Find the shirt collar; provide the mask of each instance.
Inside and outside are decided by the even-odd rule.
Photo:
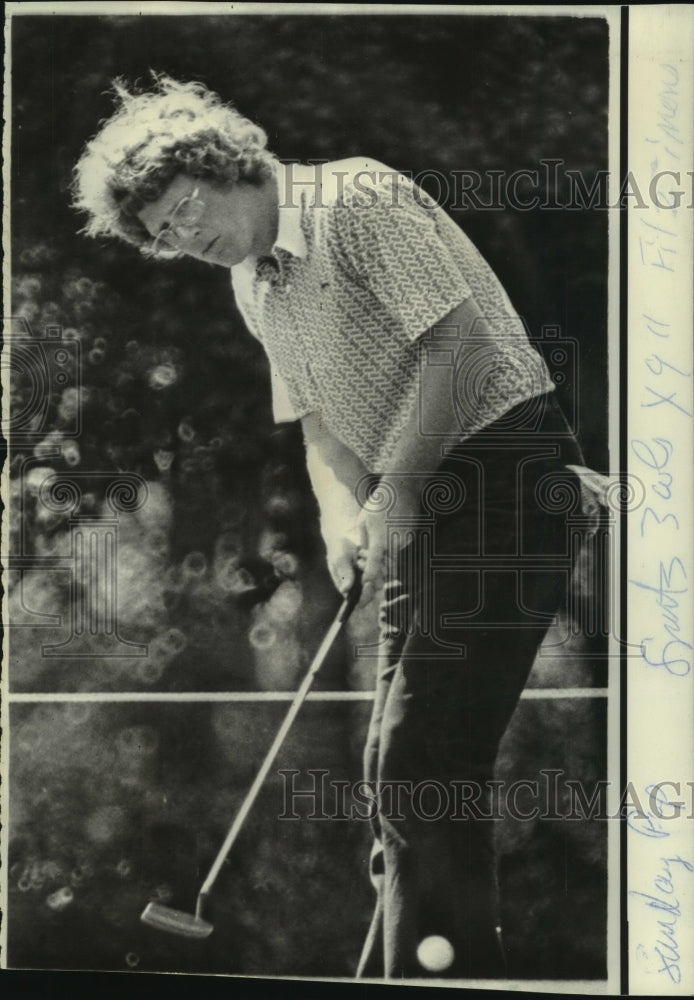
[[[301,227],[302,211],[301,196],[303,191],[317,184],[316,172],[313,167],[292,163],[287,164],[278,162],[276,177],[277,181],[279,218],[277,236],[272,249],[273,255],[278,248],[298,258],[305,258],[307,251],[306,241]]]
[[[301,225],[302,215],[302,191],[313,189],[320,204],[320,194],[315,187],[320,184],[320,174],[312,167],[294,163],[283,163],[278,161],[276,167],[276,177],[278,196],[278,229],[276,238],[271,251],[271,256],[281,256],[281,250],[297,258],[304,258],[307,253],[307,246]],[[231,276],[238,289],[257,276],[257,261],[249,258],[231,268]]]

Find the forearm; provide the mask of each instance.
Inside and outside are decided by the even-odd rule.
[[[426,397],[419,395],[412,406],[408,419],[399,436],[395,447],[383,471],[384,476],[390,478],[402,473],[433,474],[440,463],[442,445],[450,442],[451,438],[462,433],[452,398],[450,368],[443,366],[435,366],[426,374]],[[422,433],[422,411],[426,407],[426,433]]]
[[[346,595],[353,585],[359,554],[359,519],[361,511],[356,497],[357,485],[367,471],[364,465],[354,453],[326,428],[319,413],[315,412],[302,419],[308,472],[319,507],[321,518],[321,531],[325,543],[328,568],[337,589]],[[366,589],[362,599],[368,600]]]
[[[302,419],[308,473],[320,509],[322,522],[326,526],[352,520],[358,515],[359,509],[356,497],[357,484],[369,472],[352,450],[342,443],[324,424],[319,413],[315,412]]]

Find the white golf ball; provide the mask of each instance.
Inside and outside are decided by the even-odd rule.
[[[451,966],[455,956],[454,950],[451,944],[445,937],[438,935],[431,935],[421,941],[417,949],[417,958],[420,964],[428,972],[443,972]]]

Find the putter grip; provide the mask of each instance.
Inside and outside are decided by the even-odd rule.
[[[345,598],[338,614],[338,621],[345,622],[359,602],[361,596],[362,584],[362,577],[361,570],[355,566],[355,576],[353,584]]]

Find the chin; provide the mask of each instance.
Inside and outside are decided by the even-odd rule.
[[[219,252],[212,255],[210,259],[215,263],[228,268],[238,265],[245,259],[245,256],[239,253],[220,248]]]

